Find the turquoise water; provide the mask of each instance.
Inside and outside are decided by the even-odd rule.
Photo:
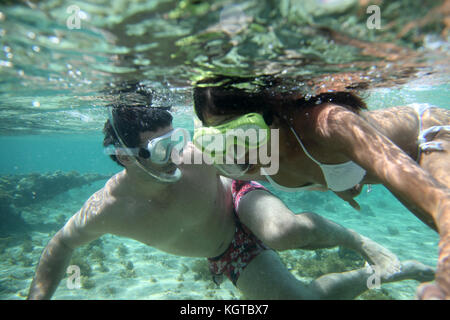
[[[191,1],[118,1],[110,5],[100,1],[41,1],[34,8],[18,5],[0,5],[0,150],[0,177],[3,182],[25,174],[49,175],[60,171],[64,175],[72,171],[82,174],[94,173],[109,176],[122,169],[103,154],[101,129],[106,118],[104,106],[111,98],[105,89],[122,81],[138,79],[154,91],[154,105],[173,105],[174,125],[193,130],[191,92],[191,84],[194,79],[210,72],[224,72],[228,74],[251,75],[280,71],[285,78],[293,77],[299,90],[314,90],[301,84],[305,78],[325,75],[338,69],[356,69],[349,64],[364,61],[378,66],[372,70],[391,70],[366,55],[362,60],[358,49],[349,45],[341,46],[311,29],[310,19],[319,24],[351,30],[352,36],[371,41],[392,40],[388,33],[378,33],[364,29],[364,18],[351,11],[340,12],[331,7],[329,15],[294,18],[300,11],[293,1],[280,1],[279,7],[271,2],[260,6],[257,1],[241,1],[238,8],[250,21],[238,25],[239,29],[220,30],[222,10],[232,1],[217,1],[211,6]],[[227,280],[218,288],[204,276],[204,260],[169,255],[131,240],[108,235],[93,243],[77,250],[77,259],[91,266],[80,289],[69,289],[64,278],[58,288],[53,299],[240,299],[240,293]],[[312,211],[373,239],[397,254],[401,260],[415,259],[429,265],[436,266],[438,236],[410,213],[382,186],[367,187],[357,199],[363,209],[358,213],[331,193],[312,192],[292,194],[278,192],[268,187],[294,212]],[[78,178],[73,178],[69,184],[61,184],[60,191],[40,200],[40,191],[27,202],[16,207],[15,211],[30,228],[23,230],[11,223],[0,237],[0,299],[25,299],[42,250],[55,233],[107,179],[101,177],[90,184],[77,185]],[[394,69],[383,75],[386,85],[382,87],[374,75],[369,82],[374,86],[363,92],[370,109],[376,109],[413,103],[428,103],[449,109],[448,39],[442,39],[432,25],[420,46],[408,37],[398,44],[424,54],[413,74],[403,75],[404,61],[393,61]],[[404,281],[382,286],[383,293],[393,299],[413,299],[418,281]],[[79,30],[68,30],[66,8],[71,4],[78,5],[86,15]],[[297,250],[280,254],[288,266],[288,255],[314,259],[315,252]],[[9,205],[8,190],[2,185],[0,203],[3,216],[10,214],[5,205]],[[382,8],[388,17],[395,17],[391,7]],[[342,6],[350,6],[356,1],[342,1]],[[311,281],[296,274],[302,280]]]
[[[97,260],[85,252],[86,259],[93,269],[91,277],[96,286],[90,289],[68,290],[63,280],[54,296],[55,299],[234,299],[241,295],[229,282],[224,282],[218,290],[210,281],[202,280],[200,286],[195,272],[185,273],[183,265],[193,268],[194,263],[202,260],[168,255],[131,240],[109,235],[102,237],[101,249],[105,252],[104,264],[110,268],[108,272],[101,271]],[[357,199],[363,209],[358,213],[331,193],[310,192],[295,194],[282,193],[272,189],[271,191],[282,199],[293,212],[312,211],[369,237],[393,251],[401,260],[414,259],[430,265],[436,266],[438,236],[407,211],[383,186],[373,186],[371,192],[364,191]],[[36,264],[43,248],[64,221],[58,220],[61,215],[67,219],[81,207],[84,202],[92,193],[100,188],[105,181],[98,181],[92,185],[73,189],[63,193],[50,200],[30,206],[21,210],[22,216],[31,223],[39,221],[49,226],[40,226],[28,233],[32,243],[31,251],[26,251],[21,236],[16,235],[17,241],[6,242],[8,246],[2,249],[0,299],[19,299],[25,296],[31,281]],[[87,172],[101,172],[107,174],[117,172],[121,169],[101,153],[101,135],[87,137],[67,136],[59,140],[52,136],[40,136],[37,142],[35,137],[15,137],[8,140],[2,139],[0,145],[3,150],[10,150],[8,159],[2,159],[2,168],[6,173],[25,172],[45,172],[57,170]],[[398,299],[413,299],[417,281],[404,281],[399,283],[383,285],[391,297]],[[136,278],[128,278],[121,273],[124,269],[124,260],[133,262]],[[292,251],[300,257],[313,257],[310,251]],[[123,258],[118,251],[119,244],[126,246],[128,252]]]

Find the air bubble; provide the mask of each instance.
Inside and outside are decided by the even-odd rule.
[[[34,32],[30,31],[28,32],[27,33],[27,37],[30,39],[34,40],[36,38],[36,34]]]

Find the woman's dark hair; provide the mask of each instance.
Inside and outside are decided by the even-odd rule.
[[[317,105],[322,103],[329,102],[342,106],[354,112],[368,108],[362,99],[350,92],[332,92],[322,93],[311,97],[302,95],[297,92],[277,92],[275,85],[276,82],[278,86],[281,80],[272,78],[258,81],[257,85],[250,91],[242,87],[242,83],[252,81],[248,78],[230,78],[225,80],[221,77],[204,80],[195,87],[193,95],[195,113],[200,120],[204,122],[204,115],[205,111],[213,115],[237,115],[255,112],[263,115],[265,119],[271,119],[280,105],[287,108],[303,108]]]
[[[132,148],[138,147],[141,142],[139,134],[146,131],[158,131],[156,130],[172,125],[173,116],[165,109],[146,106],[124,105],[119,104],[112,106],[112,119],[113,123],[111,123],[111,119],[108,119],[105,124],[103,130],[104,135],[103,146],[105,147],[110,145],[121,146],[116,131],[127,148]],[[111,159],[122,166],[115,155],[110,155]]]

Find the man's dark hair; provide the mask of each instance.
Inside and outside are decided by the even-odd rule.
[[[172,125],[173,116],[165,109],[146,106],[113,105],[112,108],[112,119],[113,123],[111,123],[111,119],[108,119],[105,124],[103,130],[104,135],[103,146],[106,147],[110,145],[121,147],[135,148],[139,146],[140,142],[140,133],[147,131],[158,131],[156,130]],[[115,155],[110,155],[111,159],[123,167]],[[125,145],[126,146],[121,146],[120,142],[116,134],[116,131]]]

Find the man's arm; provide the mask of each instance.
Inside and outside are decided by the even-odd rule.
[[[64,275],[66,268],[70,261],[73,251],[73,249],[64,244],[64,243],[61,239],[61,229],[50,241],[44,250],[39,261],[35,276],[31,284],[27,299],[50,299]]]
[[[81,210],[70,219],[63,228],[59,230],[47,245],[42,254],[33,280],[31,284],[27,299],[50,299],[64,275],[73,252],[76,247],[80,246],[96,239],[106,232],[103,231],[103,224],[100,217],[105,210],[105,205],[102,200],[102,195],[104,191],[100,190],[87,201]]]

